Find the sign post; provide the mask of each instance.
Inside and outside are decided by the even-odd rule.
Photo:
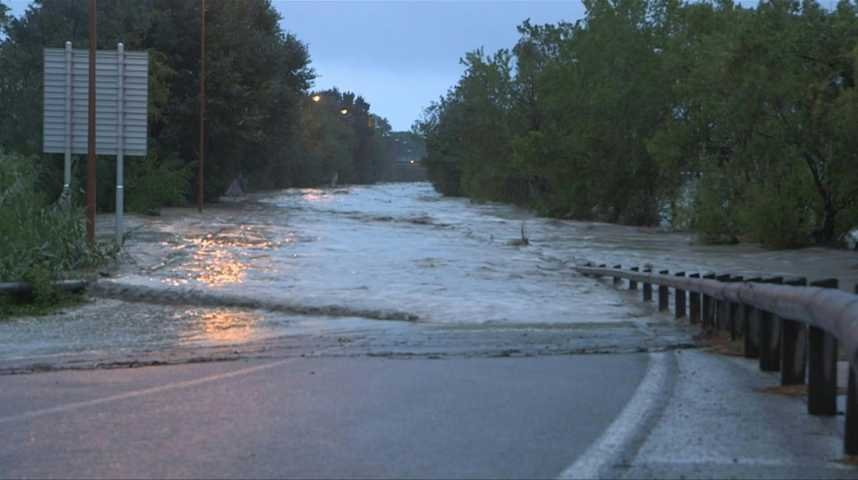
[[[96,175],[97,169],[96,154],[96,51],[97,45],[96,22],[96,0],[89,0],[89,51],[88,74],[88,119],[87,142],[88,146],[86,190],[86,214],[87,218],[86,225],[87,239],[91,244],[95,244],[96,198]]]
[[[64,158],[64,174],[63,197],[66,206],[71,206],[71,193],[70,189],[71,181],[71,153],[72,125],[71,121],[72,109],[72,43],[68,40],[65,44],[65,73],[66,77],[65,94],[65,127]]]
[[[124,139],[123,135],[124,129],[124,115],[123,111],[124,93],[124,45],[120,42],[117,46],[117,113],[117,130],[116,135],[117,149],[116,172],[115,211],[115,234],[117,243],[121,244],[124,228],[123,216],[124,210]]]
[[[65,201],[71,201],[71,154],[116,155],[116,239],[120,242],[124,231],[124,156],[145,156],[147,147],[148,57],[147,52],[125,52],[123,43],[117,44],[117,51],[97,51],[96,56],[94,109],[97,115],[93,118],[88,112],[90,100],[88,75],[90,64],[87,50],[73,49],[69,41],[63,49],[45,48],[44,53],[44,128],[43,149],[44,153],[61,153],[65,154],[64,175],[64,189]],[[95,123],[94,148],[90,148],[89,130],[90,119]]]

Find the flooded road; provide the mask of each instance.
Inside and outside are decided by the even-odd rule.
[[[255,196],[244,201],[213,206],[201,215],[189,209],[165,210],[163,217],[129,219],[132,229],[119,273],[94,288],[95,302],[61,315],[0,322],[0,362],[46,362],[83,355],[109,359],[124,355],[133,358],[184,349],[214,349],[218,352],[270,351],[288,345],[299,354],[457,353],[505,354],[664,348],[689,342],[686,333],[664,333],[671,327],[665,317],[594,280],[575,275],[570,266],[585,261],[642,265],[648,262],[659,268],[745,273],[758,272],[804,275],[813,278],[836,276],[848,287],[858,278],[858,256],[852,252],[821,249],[779,252],[749,246],[709,247],[695,245],[689,235],[604,224],[543,219],[515,207],[440,197],[427,183],[414,183],[328,189],[298,189]]]
[[[175,258],[174,264],[126,274],[119,279],[123,284],[157,288],[169,286],[196,289],[227,295],[239,294],[303,313],[303,309],[325,308],[339,316],[408,320],[433,323],[551,323],[625,319],[628,313],[613,296],[594,291],[593,283],[575,276],[568,268],[571,258],[558,256],[546,236],[548,224],[533,219],[525,212],[503,205],[475,205],[461,200],[441,199],[428,184],[396,184],[343,190],[295,190],[261,199],[258,212],[225,219],[222,224],[209,225],[206,232],[159,244]],[[524,220],[528,235],[534,236],[533,247],[515,246]]]

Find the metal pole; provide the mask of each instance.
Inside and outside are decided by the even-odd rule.
[[[743,312],[741,329],[744,336],[744,358],[757,358],[759,355],[759,340],[758,342],[759,326],[757,320],[756,309],[749,305],[742,305],[741,307]],[[745,280],[749,283],[757,283],[762,282],[762,277],[755,277]]]
[[[121,244],[124,228],[123,216],[124,212],[124,111],[124,47],[123,43],[117,43],[117,64],[118,84],[117,107],[118,118],[117,123],[117,152],[116,175],[116,193],[115,232],[117,244]]]
[[[730,331],[730,338],[732,342],[737,339],[739,335],[740,327],[738,320],[738,314],[741,309],[741,305],[734,302],[727,302],[727,311],[728,323]],[[741,282],[744,280],[744,276],[732,276],[728,281],[732,283]]]
[[[844,441],[844,453],[847,455],[854,455],[858,454],[858,385],[856,385],[856,371],[853,362],[849,361],[849,371],[847,389],[845,426]]]
[[[836,337],[821,328],[809,326],[808,334],[808,413],[815,415],[837,415],[837,382],[838,344]],[[811,286],[837,289],[839,285],[838,279],[826,279],[812,282]]]
[[[663,285],[658,285],[658,311],[664,311],[669,310],[669,291],[668,287]],[[666,270],[662,270],[658,272],[661,275],[668,275],[670,271]]]
[[[95,129],[96,101],[95,94],[96,88],[96,45],[97,41],[96,22],[96,0],[90,0],[89,5],[89,61],[88,84],[88,148],[86,205],[87,215],[87,239],[91,245],[95,243],[96,185],[96,133]]]
[[[699,323],[701,318],[700,293],[693,290],[689,292],[689,319],[690,323]],[[699,273],[689,274],[689,278],[701,278]]]
[[[806,350],[807,327],[800,322],[785,318],[780,318],[781,326],[780,347],[781,385],[798,385],[805,384],[807,359]],[[805,278],[792,278],[784,281],[785,285],[798,286],[806,286],[807,282]]]
[[[780,330],[776,322],[775,316],[771,312],[758,310],[758,319],[759,333],[758,338],[760,354],[759,359],[759,367],[761,371],[766,371],[775,372],[780,370]],[[783,277],[768,277],[763,280],[763,283],[778,284],[783,284]]]
[[[652,300],[652,284],[648,283],[643,283],[643,301],[648,302]],[[649,266],[642,271],[645,273],[650,273],[653,271]]]
[[[71,180],[71,162],[72,130],[72,116],[71,112],[72,106],[72,43],[68,40],[65,44],[66,87],[65,92],[65,131],[64,174],[64,180],[62,196],[65,206],[71,206],[71,192],[70,188]]]
[[[677,319],[685,317],[687,313],[686,310],[686,300],[687,296],[685,290],[678,289],[674,289],[675,295],[675,318]],[[684,272],[678,272],[673,275],[683,277],[687,274]]]
[[[846,411],[844,443],[844,453],[847,455],[854,455],[858,454],[858,384],[856,384],[856,366],[854,361],[850,359],[849,366],[849,375],[847,388]],[[858,283],[854,288],[857,295],[858,293]]]
[[[206,0],[201,0],[201,62],[200,85],[200,102],[199,110],[200,119],[198,175],[197,190],[197,201],[198,211],[202,213],[203,207],[203,197],[204,187],[203,183],[204,167],[205,143],[205,108],[206,104],[205,89],[206,65],[206,23],[205,19],[206,7]]]

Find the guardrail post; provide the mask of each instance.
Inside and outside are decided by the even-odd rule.
[[[725,304],[724,302],[713,298],[712,300],[712,309],[714,317],[714,323],[717,331],[719,331],[726,328],[727,321]],[[724,283],[729,282],[731,275],[729,274],[722,274],[715,277],[716,281]]]
[[[732,342],[738,338],[739,328],[739,321],[738,317],[741,306],[734,302],[726,302],[727,304],[726,311],[728,327],[730,332],[730,338]],[[733,283],[738,283],[743,281],[743,276],[731,276],[728,282]]]
[[[678,319],[686,317],[686,291],[681,289],[675,289],[675,318]],[[681,277],[685,277],[686,273],[684,272],[677,272],[674,276]]]
[[[837,367],[837,342],[834,336],[819,328],[810,325],[808,332],[808,413],[815,415],[836,415]],[[825,288],[838,288],[839,284],[838,279],[828,279],[812,282],[810,286]]]
[[[858,454],[858,385],[856,385],[856,376],[855,367],[850,361],[846,407],[846,412],[844,442],[844,453],[847,455],[854,455]],[[855,292],[858,293],[858,287]]]
[[[703,325],[704,329],[710,328],[712,325],[712,300],[710,296],[701,293],[702,301],[702,308],[701,312]],[[715,273],[707,273],[701,276],[704,279],[715,279]]]
[[[621,277],[617,276],[614,276],[613,279],[613,285],[615,286],[621,283]],[[623,267],[620,265],[614,265],[613,269],[619,270]]]
[[[856,375],[855,366],[850,358],[850,367],[847,396],[845,429],[844,440],[844,453],[847,455],[854,455],[858,454],[858,385],[856,385]],[[854,288],[856,294],[858,294],[858,283]]]
[[[629,279],[629,289],[632,290],[637,290],[637,281]],[[630,270],[634,272],[638,272],[639,271],[639,267],[632,267]]]
[[[648,302],[652,300],[652,286],[649,282],[644,282],[642,286],[643,296],[643,301]],[[651,273],[652,271],[651,267],[647,267],[642,271],[645,273]]]
[[[773,314],[766,311],[758,311],[759,331],[758,339],[760,352],[759,359],[759,370],[772,372],[780,370],[780,339],[779,337],[780,329],[776,322]],[[763,280],[763,283],[776,284],[780,284],[784,281],[782,277],[770,277]]]
[[[689,317],[690,323],[698,323],[700,320],[700,293],[692,289],[689,293]],[[689,278],[701,278],[699,273],[689,274]]]
[[[744,336],[744,358],[754,358],[758,357],[759,353],[757,332],[758,332],[755,309],[749,305],[741,305],[742,315],[741,330]],[[758,283],[763,280],[758,277],[746,279],[746,283]]]
[[[806,371],[806,328],[803,323],[781,317],[781,343],[780,347],[781,359],[781,385],[799,385],[805,383]],[[784,281],[785,285],[798,286],[804,286],[808,283],[805,278],[795,278]]]
[[[658,285],[658,307],[659,311],[664,311],[669,309],[669,300],[668,296],[669,294],[668,287],[663,285]],[[664,275],[669,275],[669,270],[663,270],[658,272],[659,274]]]

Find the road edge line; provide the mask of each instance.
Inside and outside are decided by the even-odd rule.
[[[10,423],[15,421],[28,420],[47,415],[66,412],[116,401],[124,400],[179,389],[186,388],[248,374],[277,367],[294,360],[291,358],[274,362],[206,376],[190,380],[186,380],[127,392],[100,398],[70,403],[63,405],[35,410],[5,417],[0,417],[0,424]]]
[[[557,479],[597,479],[613,463],[624,455],[636,442],[646,427],[666,403],[665,393],[672,384],[669,374],[671,362],[674,358],[672,352],[649,353],[649,364],[645,374],[631,398],[621,412],[594,443],[571,465],[562,471]]]

